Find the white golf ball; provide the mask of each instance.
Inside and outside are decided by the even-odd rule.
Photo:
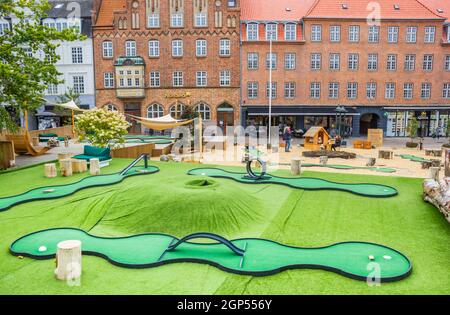
[[[47,247],[45,246],[40,246],[38,250],[40,251],[38,252],[43,252],[47,251]]]

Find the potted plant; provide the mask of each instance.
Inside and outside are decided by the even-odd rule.
[[[418,120],[414,117],[409,121],[409,123],[407,127],[407,133],[410,138],[411,141],[410,142],[406,142],[406,147],[411,148],[417,148],[418,144],[414,140],[417,136],[419,125],[419,124]]]

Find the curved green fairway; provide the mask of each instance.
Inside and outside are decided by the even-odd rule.
[[[288,178],[269,175],[266,179],[256,180],[245,178],[244,179],[245,173],[232,172],[217,168],[197,168],[189,171],[187,175],[196,175],[212,177],[216,177],[232,179],[239,182],[249,184],[277,184],[286,185],[295,188],[309,190],[338,190],[369,197],[391,197],[397,195],[397,190],[392,187],[384,185],[363,183],[359,184],[354,184],[338,183],[316,178],[301,177],[295,178]]]
[[[374,270],[370,263],[376,263],[380,272],[379,277],[382,282],[399,280],[410,274],[411,264],[407,257],[395,250],[378,244],[359,242],[347,242],[319,248],[303,248],[287,246],[265,239],[246,238],[232,241],[235,246],[244,250],[244,256],[237,255],[230,251],[224,244],[216,243],[197,243],[187,242],[183,243],[173,251],[166,251],[169,245],[178,239],[168,235],[152,233],[119,238],[104,238],[92,236],[80,230],[63,228],[40,231],[24,236],[16,241],[11,245],[10,250],[14,255],[23,255],[34,258],[49,258],[54,257],[58,243],[65,240],[81,240],[83,252],[103,257],[115,264],[126,267],[151,267],[163,264],[187,261],[192,261],[210,264],[229,272],[259,276],[267,276],[287,269],[302,268],[316,268],[333,271],[355,279],[366,280]],[[374,260],[369,260],[369,256],[373,256]]]

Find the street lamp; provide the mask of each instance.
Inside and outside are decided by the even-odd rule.
[[[272,70],[273,66],[272,61],[272,37],[270,37],[269,41],[270,47],[269,52],[269,66],[270,64],[269,71],[269,118],[268,137],[268,143],[267,148],[271,150],[272,145],[271,138],[271,134],[272,120],[271,122],[272,114]]]
[[[336,122],[338,129],[338,135],[342,137],[341,124],[342,115],[343,117],[347,111],[344,106],[337,105],[339,106],[334,110],[336,113],[336,118],[337,122]]]

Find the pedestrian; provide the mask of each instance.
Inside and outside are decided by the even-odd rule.
[[[290,127],[290,126],[287,125],[284,129],[283,134],[283,139],[285,142],[286,143],[285,148],[285,152],[290,152],[291,143],[292,135],[292,131]]]

